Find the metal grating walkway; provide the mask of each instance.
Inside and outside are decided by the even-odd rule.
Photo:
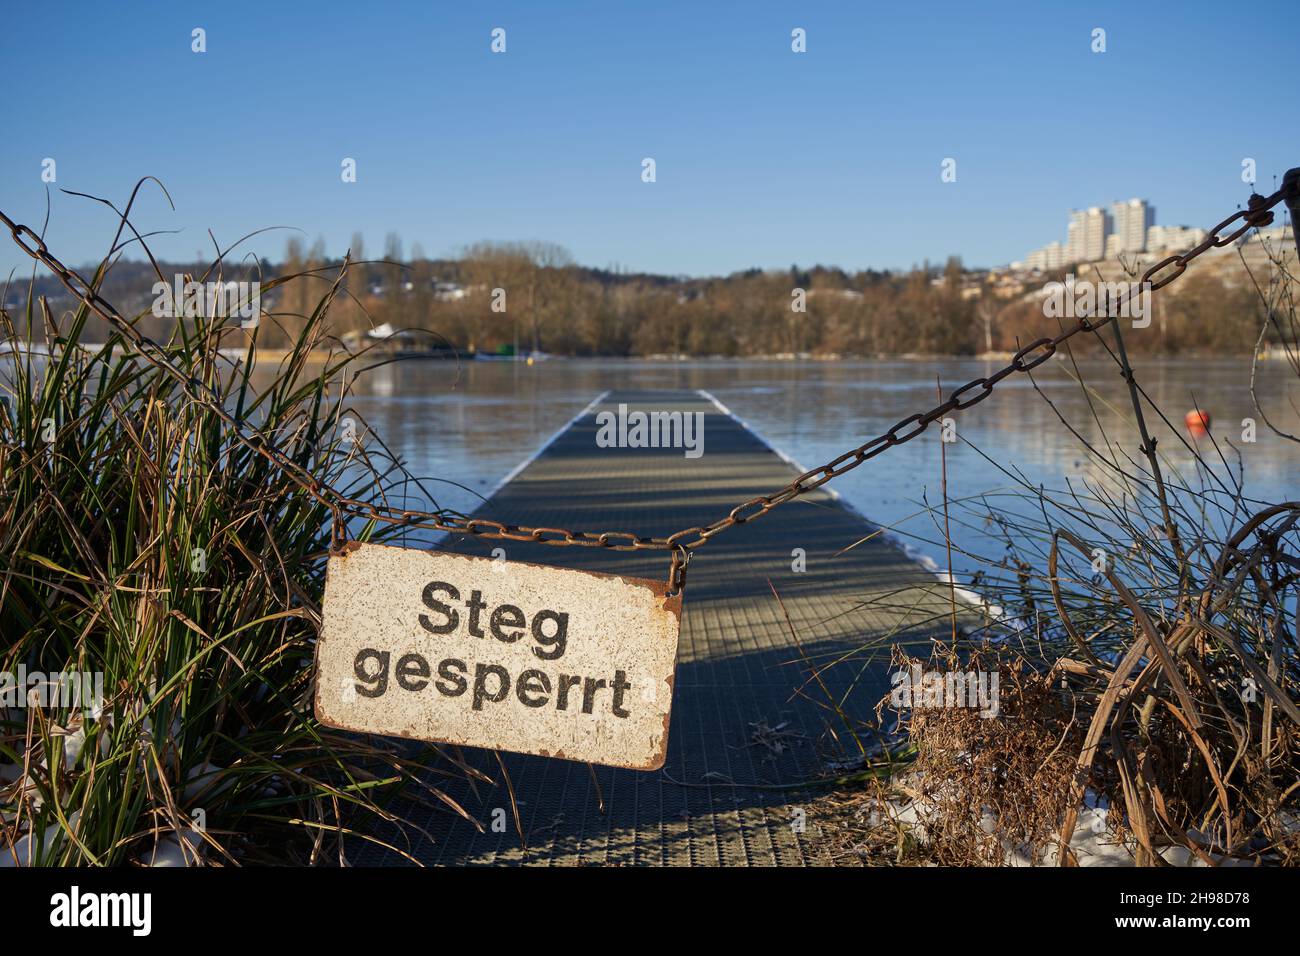
[[[853,757],[839,723],[827,710],[827,691],[864,718],[888,689],[886,669],[890,641],[926,642],[946,624],[948,594],[933,577],[879,537],[838,557],[834,553],[875,529],[823,489],[776,509],[761,521],[729,530],[706,545],[691,562],[686,590],[667,763],[662,772],[635,772],[530,756],[501,755],[515,791],[528,847],[515,831],[507,790],[443,778],[439,785],[486,826],[483,834],[445,808],[403,806],[398,809],[426,832],[379,833],[426,864],[809,865],[827,861],[812,819],[801,829],[800,804],[811,792],[792,785],[828,775],[827,761]],[[712,521],[743,500],[789,483],[794,468],[715,403],[700,393],[625,391],[608,394],[503,487],[478,513],[529,525],[663,534]],[[705,454],[688,460],[680,449],[598,449],[595,413],[623,402],[633,409],[705,413]],[[653,578],[667,575],[666,553],[629,553],[493,541],[455,540],[444,546],[482,555],[504,545],[508,558]],[[360,866],[409,862],[371,843],[353,845],[350,856]],[[499,782],[501,772],[491,752],[464,751],[466,759]],[[821,674],[826,690],[810,680],[806,661],[828,664],[847,656]],[[795,548],[806,551],[806,571],[791,570]],[[769,586],[769,579],[782,597],[797,643]],[[504,810],[505,832],[492,831],[496,809]],[[842,743],[826,731],[833,725]]]

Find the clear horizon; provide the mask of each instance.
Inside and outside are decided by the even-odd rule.
[[[1253,158],[1263,194],[1300,160],[1300,134],[1284,112],[1293,83],[1288,3],[1265,3],[1250,20],[1209,3],[1187,4],[1174,16],[1109,3],[1074,12],[1020,2],[977,11],[950,4],[869,13],[846,5],[803,11],[775,4],[661,5],[642,9],[573,4],[553,15],[512,2],[469,11],[402,4],[367,15],[331,1],[307,17],[263,5],[228,3],[219,11],[158,10],[137,18],[82,3],[30,11],[0,39],[11,74],[29,84],[0,107],[9,142],[0,159],[0,210],[40,230],[50,189],[49,246],[66,263],[98,261],[116,229],[111,209],[58,191],[66,188],[123,203],[138,178],[157,175],[177,205],[173,213],[157,188],[145,186],[133,217],[140,231],[180,230],[149,239],[156,256],[177,262],[212,257],[211,228],[223,246],[254,230],[287,225],[337,258],[360,231],[368,258],[379,258],[390,230],[431,258],[451,258],[474,241],[543,239],[563,246],[585,267],[696,277],[801,266],[898,270],[958,255],[969,268],[1004,265],[1064,235],[1069,211],[1137,196],[1151,200],[1160,224],[1208,228],[1249,195],[1240,164]],[[288,234],[271,231],[237,250],[281,262]],[[0,273],[30,269],[30,260],[8,241],[0,244]],[[791,52],[794,28],[805,29],[807,53]],[[206,53],[190,50],[195,27],[206,30]],[[956,182],[941,182],[941,163],[956,159]],[[356,160],[356,182],[341,181],[343,159]],[[489,49],[497,26],[506,30],[506,52]],[[1096,27],[1106,30],[1106,52],[1091,52]],[[656,182],[641,181],[645,157],[655,159]],[[46,158],[56,160],[56,183],[41,181]]]

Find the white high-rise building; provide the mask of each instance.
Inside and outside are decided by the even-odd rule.
[[[1082,255],[1082,240],[1083,226],[1082,213],[1072,210],[1067,229],[1067,237],[1064,256],[1067,262],[1072,263],[1079,261]]]
[[[1113,234],[1116,238],[1114,253],[1128,252],[1132,253],[1145,251],[1147,247],[1148,232],[1155,224],[1155,209],[1146,200],[1134,198],[1124,202],[1116,202],[1112,204]]]
[[[1068,229],[1067,258],[1071,263],[1080,262],[1095,262],[1104,259],[1106,251],[1106,240],[1111,231],[1111,215],[1100,207],[1092,207],[1086,210],[1072,210]]]
[[[1041,271],[1054,271],[1067,265],[1065,248],[1059,241],[1055,241],[1042,248],[1035,250],[1026,256],[1024,263],[1026,269]]]
[[[1046,271],[1080,263],[1097,262],[1114,258],[1122,253],[1137,253],[1171,246],[1186,248],[1200,240],[1192,237],[1195,231],[1180,227],[1155,227],[1155,208],[1145,199],[1134,198],[1129,200],[1113,202],[1109,210],[1096,206],[1070,212],[1066,243],[1054,242],[1027,255],[1022,265],[1027,268]]]

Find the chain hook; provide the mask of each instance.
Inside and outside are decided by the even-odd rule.
[[[347,528],[346,521],[343,517],[342,509],[335,504],[331,504],[332,515],[331,530],[331,553],[338,553],[347,541]]]
[[[674,597],[683,593],[685,586],[687,569],[693,552],[685,546],[680,544],[673,544],[671,552],[671,558],[666,597]]]

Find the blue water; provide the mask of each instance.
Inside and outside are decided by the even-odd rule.
[[[995,362],[954,360],[842,362],[549,360],[535,364],[408,362],[378,368],[360,381],[354,407],[422,477],[439,506],[471,511],[499,480],[605,389],[621,388],[705,388],[775,446],[808,468],[821,464],[936,402],[936,378],[946,392],[999,366]],[[860,511],[944,564],[941,503],[942,453],[946,450],[954,570],[966,577],[979,564],[961,551],[996,556],[1004,550],[999,529],[962,505],[984,496],[993,502],[1031,516],[1036,507],[1019,498],[1019,484],[1087,495],[1088,486],[1120,493],[1112,473],[1091,456],[1079,437],[1103,450],[1114,441],[1118,455],[1141,459],[1126,388],[1113,363],[1094,361],[1080,365],[1088,393],[1068,375],[1065,362],[1053,362],[1034,372],[1041,396],[1024,374],[1006,379],[986,401],[954,416],[957,441],[943,445],[937,425],[910,443],[892,449],[829,485]],[[1240,472],[1246,494],[1267,502],[1300,498],[1300,445],[1275,436],[1251,401],[1249,360],[1173,360],[1137,360],[1138,381],[1178,427],[1170,429],[1148,412],[1169,479],[1198,489],[1206,480],[1184,438],[1217,463],[1213,475],[1230,488]],[[1261,363],[1256,386],[1263,413],[1284,431],[1300,435],[1300,383],[1284,362]],[[1210,440],[1190,438],[1182,425],[1183,414],[1196,404],[1212,413]],[[1241,441],[1245,418],[1255,419],[1255,442]],[[1061,423],[1058,412],[1080,433],[1078,438]]]

